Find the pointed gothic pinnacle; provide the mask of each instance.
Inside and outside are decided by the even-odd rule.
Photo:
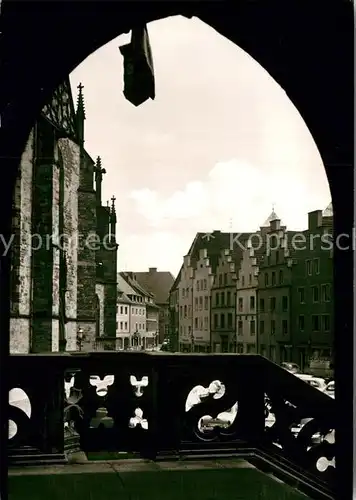
[[[115,214],[116,213],[115,206],[116,197],[113,195],[111,199],[112,204],[111,207],[112,214]]]
[[[77,116],[79,116],[83,119],[85,119],[86,118],[85,113],[84,101],[82,89],[84,88],[81,82],[79,84],[77,87],[79,90],[77,101]]]
[[[96,161],[96,165],[97,169],[101,169],[102,164],[101,163],[101,158],[102,157],[98,156]]]

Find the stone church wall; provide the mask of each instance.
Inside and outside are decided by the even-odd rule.
[[[14,195],[14,201],[15,207],[19,210],[16,212],[19,220],[18,248],[14,249],[14,252],[18,258],[16,263],[18,276],[17,291],[16,297],[12,296],[12,316],[10,320],[10,352],[15,353],[26,353],[29,351],[30,339],[30,324],[29,317],[30,313],[31,291],[31,235],[32,231],[31,227],[32,221],[32,183],[34,148],[34,133],[31,131],[26,147],[21,160],[21,167]],[[12,278],[14,282],[14,274]],[[13,299],[17,297],[17,301]]]

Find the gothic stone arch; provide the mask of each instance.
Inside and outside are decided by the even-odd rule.
[[[285,91],[300,113],[313,136],[322,157],[330,185],[333,200],[335,233],[351,234],[353,223],[353,3],[349,0],[315,0],[311,2],[300,0],[243,0],[232,2],[134,2],[42,2],[40,8],[34,9],[31,3],[2,1],[2,59],[0,109],[2,129],[0,146],[3,170],[7,173],[0,186],[0,198],[2,206],[1,233],[7,238],[11,231],[11,193],[20,156],[36,116],[51,96],[54,90],[79,63],[94,51],[123,32],[128,32],[136,22],[148,22],[174,15],[196,16],[243,49],[262,65]],[[334,259],[336,268],[335,281],[336,332],[340,333],[340,350],[336,349],[336,366],[344,367],[352,363],[353,256],[350,251],[335,250]],[[7,257],[2,256],[1,292],[7,299],[9,294],[9,269]],[[1,300],[2,333],[8,332],[9,301]],[[351,386],[346,382],[339,387],[339,396],[345,395]],[[118,52],[118,65],[122,63]],[[6,343],[6,335],[1,336]]]

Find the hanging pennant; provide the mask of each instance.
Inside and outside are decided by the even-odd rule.
[[[146,24],[143,27],[137,27],[132,29],[131,39],[130,43],[120,47],[120,51],[124,59],[124,94],[125,98],[137,107],[150,98],[154,101],[155,95],[155,82],[152,56],[148,33]]]

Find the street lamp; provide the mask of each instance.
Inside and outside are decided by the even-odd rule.
[[[136,329],[134,333],[133,334],[134,343],[136,348],[137,351],[138,349],[138,343],[139,333],[137,329]],[[136,345],[136,341],[137,339],[137,343]]]
[[[77,332],[77,345],[80,352],[82,349],[83,341],[85,340],[85,336],[84,332],[82,328],[79,328]]]
[[[194,352],[194,334],[192,331],[191,336],[191,352]]]

